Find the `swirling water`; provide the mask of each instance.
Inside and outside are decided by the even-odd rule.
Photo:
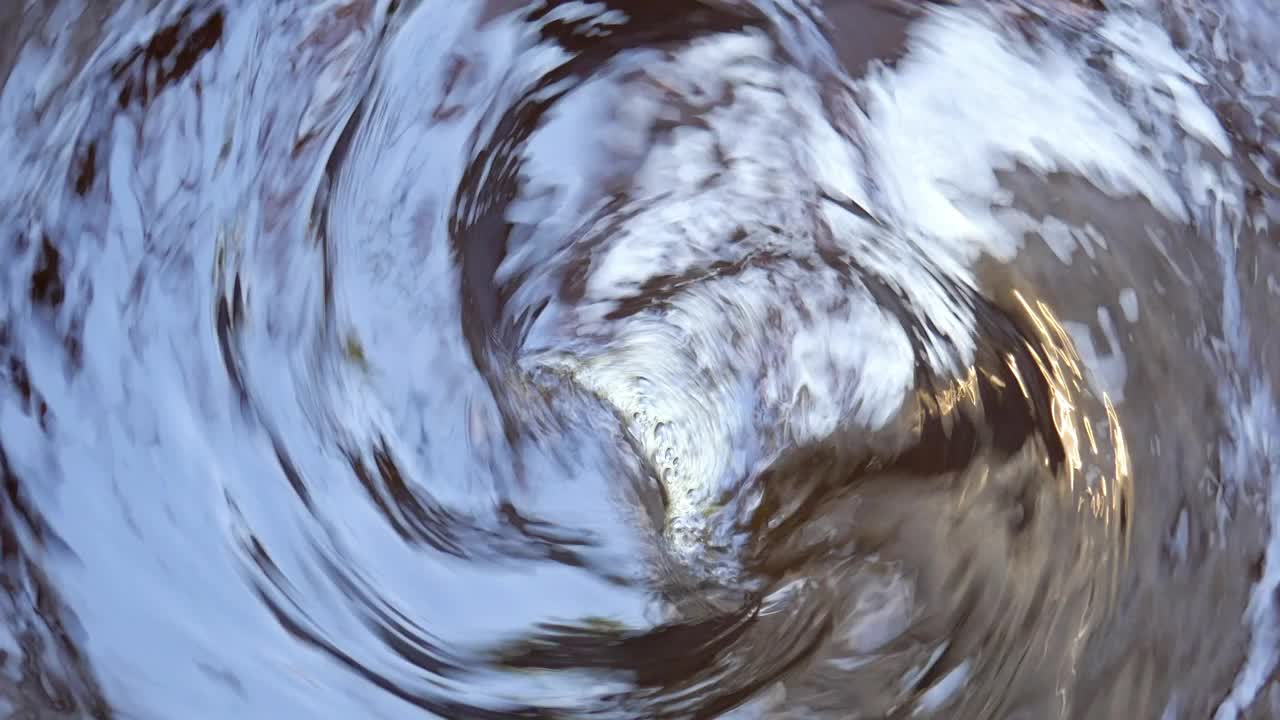
[[[905,2],[365,0],[126,0],[112,5],[59,0],[0,9],[0,151],[0,477],[0,716],[180,718],[647,717],[1280,718],[1280,415],[1280,336],[1271,329],[1280,291],[1280,8],[1271,0]]]

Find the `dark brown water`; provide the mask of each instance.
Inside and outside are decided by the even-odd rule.
[[[190,718],[258,717],[1199,718],[1280,718],[1280,340],[1270,320],[1280,298],[1279,9],[1271,2],[961,2],[745,0],[718,2],[124,2],[113,8],[60,0],[0,8],[0,148],[9,158],[0,185],[0,717]]]

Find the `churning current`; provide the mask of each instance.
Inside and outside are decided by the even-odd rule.
[[[967,718],[1280,719],[1280,75],[1280,6],[1273,0],[685,0],[681,2],[458,0],[50,0],[5,3],[0,21],[0,716],[8,718]]]

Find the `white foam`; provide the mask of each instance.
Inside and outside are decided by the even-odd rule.
[[[833,317],[826,321],[800,329],[792,339],[790,360],[796,389],[807,388],[809,403],[804,414],[796,418],[797,440],[802,442],[823,437],[834,431],[840,424],[852,421],[860,426],[876,429],[884,426],[899,409],[914,380],[914,364],[906,361],[912,354],[910,343],[903,327],[882,310],[869,305],[856,314]],[[849,378],[858,378],[851,389],[839,392]]]
[[[1277,606],[1277,593],[1280,589],[1280,444],[1276,440],[1274,429],[1280,427],[1280,414],[1277,410],[1274,390],[1265,381],[1257,378],[1249,389],[1249,399],[1237,398],[1238,404],[1231,409],[1234,453],[1224,453],[1223,470],[1238,477],[1245,473],[1262,475],[1257,479],[1267,498],[1266,512],[1270,525],[1261,576],[1252,589],[1244,618],[1252,632],[1244,665],[1236,677],[1230,692],[1216,710],[1214,720],[1230,720],[1240,716],[1269,682],[1280,658],[1280,610]],[[1258,473],[1265,469],[1270,473]]]
[[[575,376],[629,417],[648,456],[664,475],[674,525],[699,517],[723,482],[739,480],[769,449],[764,438],[782,428],[789,441],[802,442],[828,434],[842,423],[879,428],[900,408],[915,373],[910,344],[900,324],[877,307],[863,287],[847,288],[834,268],[799,271],[793,257],[815,263],[817,184],[845,197],[865,198],[851,143],[830,126],[812,80],[777,62],[767,37],[747,31],[699,40],[667,61],[652,61],[615,96],[623,101],[623,140],[613,146],[626,153],[674,101],[709,105],[699,123],[680,126],[646,148],[631,179],[635,207],[621,227],[588,241],[600,242],[585,281],[585,295],[568,326],[538,339],[541,348],[565,347],[565,338],[599,332],[605,339],[596,347],[575,347]],[[910,264],[910,247],[882,233],[868,242],[871,225],[833,207],[823,207],[840,249],[893,277],[938,320],[962,348],[971,333],[971,319],[940,295],[935,283],[914,282],[928,274]],[[660,312],[645,312],[621,321],[605,319],[616,301],[636,294],[645,283],[660,277],[686,278]],[[720,280],[707,269],[717,263],[743,266]],[[721,106],[709,101],[726,96],[725,82],[735,82],[731,103]],[[795,127],[795,133],[777,133],[777,127]]]
[[[969,262],[982,252],[1007,260],[1021,243],[992,216],[989,199],[999,194],[995,172],[1022,164],[1043,173],[1065,170],[1081,174],[1112,193],[1138,193],[1175,220],[1186,217],[1180,198],[1161,169],[1142,153],[1146,138],[1132,117],[1070,52],[1049,42],[1041,51],[1007,40],[980,12],[950,8],[937,11],[914,28],[909,54],[894,69],[871,72],[862,84],[870,121],[867,130],[877,175],[884,183],[885,196],[898,222],[916,227],[934,242],[927,250]]]
[[[968,679],[971,662],[966,660],[951,670],[921,695],[916,706],[912,716],[929,713],[935,713],[954,697],[959,690],[963,688]]]
[[[1107,20],[1099,30],[1099,34],[1125,53],[1116,61],[1116,67],[1140,85],[1155,85],[1167,91],[1172,99],[1172,114],[1183,129],[1217,149],[1222,155],[1231,156],[1231,146],[1226,131],[1196,91],[1194,85],[1203,85],[1207,82],[1173,47],[1167,32],[1150,21],[1127,13],[1120,12],[1107,15]]]
[[[1136,292],[1132,287],[1122,289],[1119,295],[1119,302],[1125,318],[1129,323],[1136,323],[1139,318],[1139,306]]]
[[[1104,352],[1095,345],[1090,326],[1086,324],[1068,321],[1062,322],[1063,326],[1071,337],[1077,352],[1091,379],[1094,386],[1103,390],[1117,403],[1122,402],[1124,398],[1124,385],[1127,374],[1126,362],[1107,313],[1099,308],[1099,322],[1108,346],[1108,351]]]

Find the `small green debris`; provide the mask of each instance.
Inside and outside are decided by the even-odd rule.
[[[581,622],[584,627],[600,632],[616,632],[625,630],[625,626],[617,620],[610,618],[598,616],[589,616],[581,619]]]
[[[357,337],[352,333],[348,333],[345,345],[345,352],[349,361],[358,366],[363,370],[367,372],[369,367],[362,345]]]

